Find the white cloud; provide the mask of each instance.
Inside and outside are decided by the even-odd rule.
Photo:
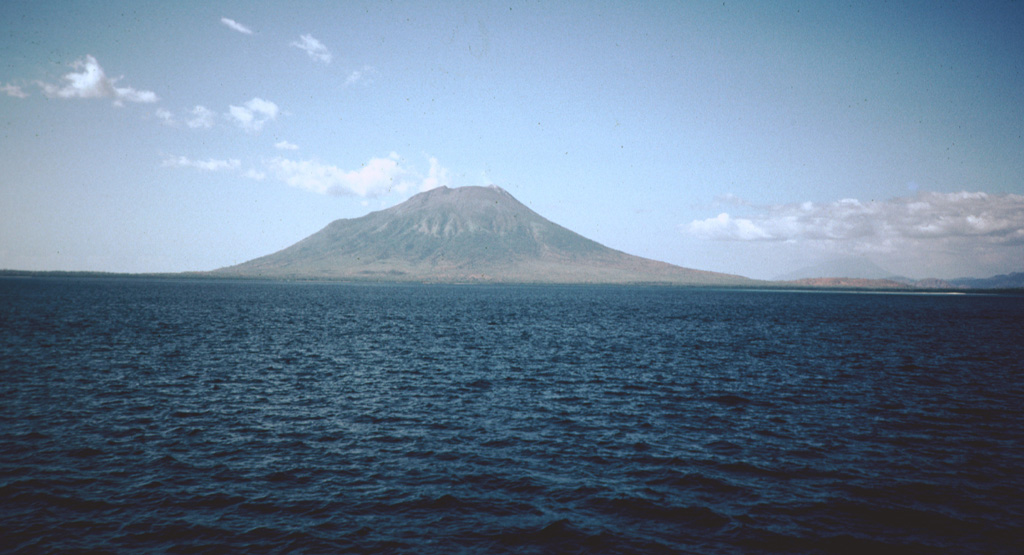
[[[196,105],[191,112],[192,118],[186,121],[186,125],[191,128],[211,128],[214,124],[214,119],[215,113],[201,105]]]
[[[345,86],[351,86],[357,84],[368,84],[373,82],[374,78],[378,75],[378,71],[371,66],[365,66],[361,69],[352,71],[347,77],[345,82]]]
[[[279,111],[278,107],[275,103],[257,97],[245,103],[243,106],[229,106],[229,110],[226,116],[242,128],[251,132],[259,131],[267,121],[275,119]]]
[[[717,217],[693,221],[679,227],[685,234],[702,239],[743,243],[734,248],[750,251],[751,255],[771,259],[781,256],[804,261],[864,255],[899,273],[920,277],[952,277],[1020,271],[1024,253],[1024,195],[976,192],[942,193],[918,191],[915,195],[880,201],[845,199],[824,203],[806,202],[772,206],[744,206],[742,218],[724,212]]]
[[[266,175],[265,173],[254,169],[248,169],[242,176],[254,180],[261,181],[265,179]]]
[[[991,243],[1024,243],[1024,196],[1009,194],[998,195],[981,192],[937,193],[933,192],[920,192],[912,197],[903,197],[882,201],[862,202],[856,199],[844,199],[829,203],[807,202],[759,208],[758,213],[749,219],[733,218],[724,213],[715,218],[694,221],[683,228],[697,237],[719,240],[823,241],[870,244],[891,244],[896,241],[911,240],[916,241],[973,238]]]
[[[430,157],[429,162],[430,166],[427,177],[422,180],[419,187],[420,192],[440,187],[450,185],[451,182],[450,173],[446,168],[442,167],[435,157]]]
[[[325,45],[311,35],[307,34],[300,36],[299,40],[289,44],[306,52],[312,60],[329,64],[332,58],[332,55]]]
[[[209,128],[213,127],[216,113],[200,105],[197,105],[189,112],[190,116],[184,123],[188,128]],[[180,122],[169,109],[160,108],[155,111],[155,115],[163,123],[170,126],[178,126]]]
[[[170,111],[162,108],[156,110],[155,114],[159,120],[160,119],[162,123],[172,126],[176,124],[173,115]]]
[[[18,98],[26,98],[30,95],[25,92],[20,86],[11,84],[6,84],[4,85],[0,85],[0,92],[2,92],[8,96]]]
[[[240,160],[236,159],[221,160],[217,159],[199,160],[195,160],[182,156],[168,156],[161,164],[162,167],[176,167],[193,168],[205,171],[217,171],[236,170],[240,168],[241,164]]]
[[[770,235],[749,219],[741,219],[733,218],[727,213],[721,213],[717,217],[691,222],[687,228],[690,233],[703,238],[721,240],[746,240],[769,239]]]
[[[62,77],[67,83],[62,86],[39,82],[44,94],[51,98],[113,98],[116,104],[120,105],[124,101],[142,103],[152,103],[157,101],[158,97],[154,92],[138,90],[130,87],[119,87],[115,84],[122,78],[111,79],[106,76],[104,70],[93,56],[87,55],[84,59],[78,60],[72,64],[73,68],[81,71],[66,74]]]
[[[275,148],[282,150],[297,150],[299,147],[296,145],[285,140],[275,143]]]
[[[358,169],[347,170],[313,160],[296,161],[280,158],[271,161],[268,165],[269,169],[274,176],[291,186],[322,194],[341,195],[353,195],[363,197],[373,197],[395,192],[403,193],[412,190],[424,190],[446,184],[449,180],[449,172],[439,164],[435,158],[430,158],[430,169],[426,177],[403,164],[400,156],[393,152],[387,157],[370,159]]]
[[[158,100],[156,94],[151,91],[140,91],[130,88],[115,88],[117,95],[117,103],[122,100],[126,100],[131,102],[144,103],[152,103]]]
[[[253,34],[252,30],[246,26],[239,23],[231,19],[226,17],[222,17],[220,21],[226,26],[238,32],[245,34]]]

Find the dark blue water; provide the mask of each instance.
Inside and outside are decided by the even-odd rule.
[[[986,553],[1019,553],[1024,535],[1024,299],[1019,297],[943,296],[714,291],[667,288],[390,286],[100,279],[0,279],[0,551],[7,553]]]

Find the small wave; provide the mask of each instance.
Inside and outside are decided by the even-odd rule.
[[[601,536],[589,534],[573,526],[568,519],[560,519],[534,529],[521,529],[503,533],[499,535],[499,541],[509,547],[520,548],[533,546],[538,547],[550,552],[561,551],[570,547],[577,552],[588,547],[599,547]]]
[[[219,510],[245,503],[247,498],[219,492],[189,498],[181,501],[180,506],[186,509],[215,509]]]
[[[306,476],[300,476],[290,471],[274,471],[264,477],[264,480],[273,483],[300,484],[308,482],[310,477]]]
[[[718,495],[725,494],[731,494],[752,491],[745,488],[722,480],[699,474],[686,474],[681,476],[669,478],[664,482],[670,485],[680,488],[706,492],[712,494]]]
[[[635,497],[621,497],[612,499],[596,499],[588,503],[591,507],[600,512],[624,518],[647,521],[661,521],[678,526],[713,529],[720,528],[730,523],[730,519],[706,507],[675,506],[659,504],[647,499]]]
[[[782,478],[789,479],[795,476],[791,473],[782,470],[770,469],[749,463],[745,462],[730,462],[716,466],[721,469],[733,474],[752,477],[761,477]]]
[[[494,386],[491,381],[486,379],[479,379],[466,384],[467,387],[480,390],[486,390],[490,389]]]
[[[709,443],[704,446],[709,450],[720,455],[736,455],[742,453],[744,449],[735,443],[725,440],[718,440]]]
[[[101,450],[90,447],[75,448],[67,452],[67,455],[74,458],[84,459],[91,458],[105,454]]]
[[[707,397],[706,400],[712,402],[731,407],[744,406],[753,402],[749,399],[742,396],[731,394],[726,394],[724,395],[718,395]]]
[[[390,515],[404,515],[427,514],[434,516],[441,514],[452,515],[470,515],[504,513],[508,511],[500,510],[499,505],[492,502],[473,499],[467,500],[448,493],[435,497],[424,497],[392,503],[378,503],[367,507],[367,514]]]
[[[173,418],[194,418],[204,416],[210,413],[207,411],[200,411],[179,409],[171,413],[170,416]]]

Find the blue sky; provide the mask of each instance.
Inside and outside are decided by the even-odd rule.
[[[381,2],[298,3],[294,2],[151,3],[113,2],[4,2],[0,15],[0,269],[160,272],[216,269],[281,249],[337,220],[389,207],[428,187],[498,184],[545,217],[613,248],[683,266],[767,278],[827,261],[857,256],[910,278],[980,276],[1024,270],[1024,9],[1024,2],[885,2],[839,6],[832,2],[461,3]]]

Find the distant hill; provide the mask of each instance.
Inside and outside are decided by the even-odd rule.
[[[787,283],[802,287],[845,288],[872,289],[910,289],[912,286],[902,282],[893,280],[879,279],[835,277],[826,277],[824,278],[808,278],[790,281]]]
[[[917,280],[901,277],[894,277],[887,279],[876,279],[837,277],[807,278],[783,282],[797,287],[853,288],[882,289],[939,289],[952,290],[956,289],[997,290],[1024,289],[1024,271],[987,278],[960,278],[948,280],[929,278]]]
[[[497,186],[483,187],[440,188],[421,193],[394,207],[358,218],[336,220],[320,231],[279,252],[208,273],[212,276],[377,281],[535,283],[658,283],[688,285],[756,285],[760,282],[739,276],[689,269],[631,255],[602,245],[547,220]]]
[[[952,284],[948,281],[934,278],[928,278],[917,280],[900,277],[895,277],[888,279],[876,279],[841,277],[824,277],[822,278],[808,278],[788,281],[789,284],[804,287],[845,288],[876,289],[959,289],[967,287]]]
[[[1024,272],[1015,272],[1015,273],[999,275],[988,278],[960,278],[949,280],[954,286],[976,289],[1011,289],[1024,288]]]
[[[1016,273],[985,278],[962,278],[947,280],[934,278],[914,279],[898,275],[879,266],[864,256],[856,256],[831,260],[824,263],[806,267],[778,276],[777,280],[800,286],[819,287],[850,287],[880,289],[895,288],[920,289],[1005,289],[1024,288],[1024,273]]]
[[[901,281],[894,273],[879,266],[865,256],[854,256],[829,260],[812,266],[805,267],[776,276],[774,279],[782,281],[792,281],[819,278],[827,278],[839,276],[847,278],[870,279],[890,279]]]

